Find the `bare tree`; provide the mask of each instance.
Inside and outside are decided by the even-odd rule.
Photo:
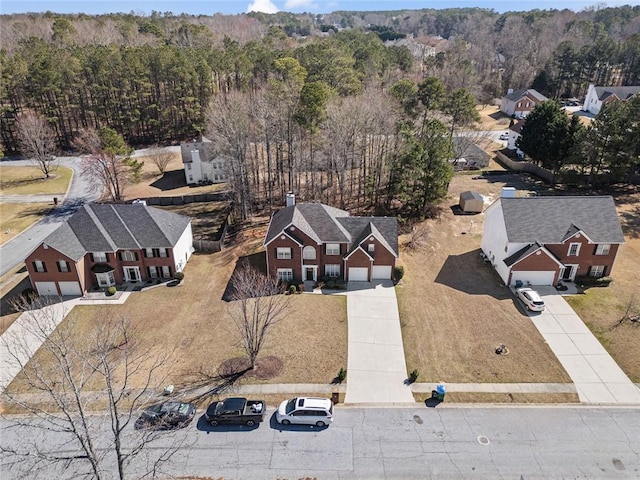
[[[83,335],[78,335],[80,321],[71,316],[56,326],[62,313],[60,305],[37,300],[33,307],[24,301],[16,307],[30,317],[20,335],[2,335],[3,348],[8,354],[8,361],[22,370],[16,380],[28,393],[21,392],[19,387],[6,388],[3,394],[9,404],[27,414],[3,418],[14,428],[24,432],[16,443],[8,440],[5,434],[0,441],[0,455],[5,466],[18,476],[23,473],[28,478],[38,477],[37,471],[46,474],[61,468],[70,476],[83,475],[97,479],[112,478],[111,472],[117,471],[117,478],[124,479],[129,465],[144,476],[157,471],[184,443],[185,435],[162,440],[161,449],[148,448],[153,441],[164,438],[156,431],[133,431],[132,424],[144,405],[154,398],[154,387],[165,383],[163,375],[169,356],[163,349],[137,345],[141,334],[135,330],[127,319],[110,315],[106,309],[100,313],[93,330]],[[61,445],[53,445],[37,440],[52,432]],[[97,407],[106,409],[106,416],[89,414]],[[34,346],[42,343],[40,350],[32,358]]]
[[[54,130],[44,117],[30,111],[19,116],[16,122],[16,126],[19,146],[22,154],[34,162],[46,177],[49,178],[51,173],[57,169],[58,163],[55,155],[57,152],[56,135]]]
[[[174,158],[175,154],[166,148],[155,145],[149,149],[147,155],[151,160],[154,165],[158,168],[160,175],[164,174],[168,165],[171,161]]]
[[[234,273],[231,281],[232,285],[230,313],[238,332],[242,346],[250,360],[250,369],[254,368],[260,351],[264,345],[273,326],[284,317],[289,307],[289,297],[283,295],[282,286],[276,278],[266,276],[245,262],[238,267]]]

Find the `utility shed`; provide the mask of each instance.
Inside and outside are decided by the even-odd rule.
[[[482,197],[479,193],[471,191],[465,191],[460,194],[459,203],[460,208],[463,212],[468,213],[479,213],[483,211],[484,201]]]

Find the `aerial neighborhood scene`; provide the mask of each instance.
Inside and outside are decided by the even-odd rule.
[[[3,0],[0,10],[0,473],[1,479],[314,479],[635,479],[640,473],[640,72],[640,5],[537,0],[520,7],[499,1],[446,3],[279,0],[197,2]]]

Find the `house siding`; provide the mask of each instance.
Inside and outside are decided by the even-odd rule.
[[[301,246],[296,242],[286,235],[282,234],[277,238],[266,246],[268,259],[268,275],[272,277],[277,277],[277,270],[281,268],[291,268],[293,271],[293,276],[295,281],[299,281],[302,277],[301,259],[302,251]],[[292,255],[292,259],[277,259],[277,248],[279,247],[291,248]],[[279,237],[284,236],[284,239]]]
[[[347,280],[349,280],[348,275],[349,268],[354,267],[363,267],[368,268],[368,282],[371,278],[371,266],[373,262],[369,256],[359,249],[354,251],[350,257],[346,261],[346,270],[345,275],[347,276]]]
[[[590,243],[587,238],[582,235],[578,238],[572,237],[562,244],[550,244],[544,246],[551,252],[564,264],[575,264],[579,265],[575,276],[588,276],[590,267],[601,265],[605,267],[605,275],[610,275],[619,246],[618,244],[610,244],[610,252],[606,255],[595,255],[598,244]],[[580,243],[579,255],[575,256],[569,256],[568,253],[571,243]]]
[[[33,251],[25,261],[28,273],[32,286],[35,291],[37,282],[56,282],[56,288],[58,288],[58,294],[61,294],[57,282],[70,282],[75,281],[80,283],[82,289],[83,285],[78,272],[78,267],[75,261],[53,248],[44,248],[44,245],[40,245],[37,249]],[[58,260],[63,260],[67,262],[69,266],[69,272],[59,272],[57,266]],[[37,260],[42,261],[46,267],[46,272],[37,272],[33,264]]]
[[[530,271],[554,271],[554,285],[558,282],[561,268],[555,261],[546,254],[540,250],[538,250],[515,264],[511,267],[511,272]],[[512,272],[509,275],[509,280],[506,284],[511,284],[511,278]]]

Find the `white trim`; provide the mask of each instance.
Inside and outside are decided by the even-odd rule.
[[[276,275],[279,281],[292,281],[293,279],[293,269],[291,268],[278,268],[276,272]],[[287,274],[288,277],[290,273],[290,278],[283,278],[282,274]]]
[[[140,274],[140,268],[137,266],[123,266],[123,272],[125,281],[130,282],[138,282],[142,280],[142,278]],[[131,275],[131,271],[135,273],[135,277],[134,279]]]
[[[595,255],[600,256],[602,256],[609,255],[611,248],[611,244],[607,243],[603,243],[601,244],[597,244],[596,248]]]
[[[536,250],[534,250],[525,256],[520,258],[513,263],[509,268],[510,272],[513,268],[513,267],[523,260],[534,254],[539,251],[541,251],[547,255],[551,259],[560,267],[564,267],[566,265],[561,262],[547,249],[543,246],[539,246]]]
[[[566,264],[564,265],[565,269],[561,270],[559,280],[567,280],[572,281],[575,279],[577,272],[579,268],[579,264]],[[571,269],[570,274],[568,278],[564,278],[564,275],[567,268]]]
[[[579,256],[580,255],[580,251],[582,244],[577,242],[573,242],[569,244],[569,247],[567,253],[567,257],[575,256]],[[573,247],[577,247],[574,254],[572,251]]]

